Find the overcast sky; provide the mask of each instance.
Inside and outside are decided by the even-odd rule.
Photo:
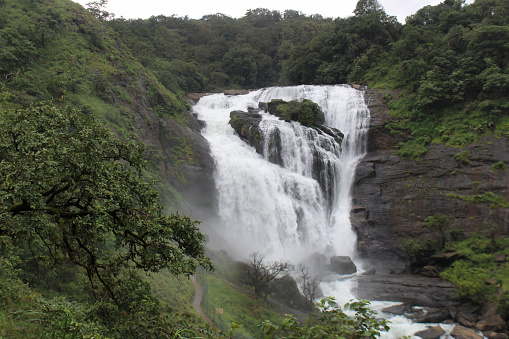
[[[148,18],[154,15],[161,15],[170,16],[174,14],[178,16],[188,16],[193,19],[198,19],[207,14],[221,13],[236,18],[243,17],[248,9],[263,8],[282,11],[289,9],[300,11],[307,15],[320,14],[325,17],[342,18],[350,16],[354,10],[357,0],[273,0],[258,0],[253,2],[228,0],[179,0],[175,1],[163,0],[109,0],[106,10],[115,14],[117,18],[122,16],[127,19],[132,18]],[[404,23],[406,16],[413,14],[419,9],[427,5],[436,5],[443,1],[437,0],[379,0],[388,14],[396,16],[400,22]],[[88,3],[96,0],[72,0],[84,6]],[[468,4],[474,0],[467,0]]]

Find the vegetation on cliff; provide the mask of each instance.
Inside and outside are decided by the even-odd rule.
[[[308,99],[298,100],[293,100],[288,102],[278,99],[274,99],[266,104],[267,110],[270,113],[275,115],[288,122],[291,121],[297,121],[304,125],[309,127],[325,123],[325,116],[319,105]]]
[[[164,198],[175,205],[181,196],[167,182],[185,181],[183,163],[196,164],[195,148],[187,135],[182,132],[190,122],[191,117],[187,111],[188,106],[182,97],[164,87],[155,77],[136,61],[129,50],[107,26],[77,4],[70,1],[20,1],[4,0],[0,8],[0,46],[0,71],[2,94],[1,108],[27,108],[31,103],[43,100],[62,101],[62,105],[70,105],[86,114],[92,114],[122,137],[136,136],[148,145],[144,157],[148,160],[151,176],[158,181],[158,189],[165,192]],[[168,150],[161,149],[162,143]]]
[[[166,297],[157,290],[160,301],[151,293],[150,283],[154,285],[162,274],[190,275],[198,264],[210,268],[210,263],[204,255],[201,235],[194,220],[175,213],[165,214],[160,200],[172,201],[174,210],[179,194],[167,182],[179,181],[180,162],[195,164],[193,145],[182,132],[191,119],[183,99],[163,86],[131,56],[130,52],[106,26],[80,6],[70,1],[20,1],[2,0],[0,4],[0,165],[2,205],[0,215],[0,337],[38,338],[43,334],[49,337],[142,337],[150,333],[159,337],[172,337],[185,327],[215,338],[215,330],[195,326],[196,319],[169,312],[182,302],[180,297]],[[151,187],[155,184],[166,195],[161,196]],[[148,277],[143,272],[162,272],[155,277]],[[160,144],[167,146],[169,151],[161,150]],[[185,284],[174,280],[173,285]],[[140,139],[148,144],[142,147]]]
[[[108,22],[128,45],[139,60],[156,74],[161,82],[173,89],[188,91],[218,90],[227,87],[261,87],[270,85],[315,84],[333,84],[349,82],[358,82],[389,89],[404,89],[396,101],[388,93],[386,98],[396,119],[390,127],[395,134],[401,134],[409,141],[401,144],[400,156],[417,158],[426,152],[426,145],[432,142],[444,142],[455,147],[462,147],[487,133],[506,135],[509,127],[507,119],[508,102],[505,96],[509,88],[507,46],[509,28],[507,4],[502,0],[478,0],[466,6],[462,0],[447,0],[437,6],[427,6],[407,18],[407,22],[403,25],[386,13],[378,1],[359,0],[353,17],[332,19],[306,15],[290,9],[282,13],[261,8],[248,11],[244,17],[235,19],[219,14],[205,16],[198,21],[187,18],[157,16],[144,20],[117,19]]]
[[[95,332],[107,335],[122,336],[156,329],[163,335],[170,336],[171,327],[163,326],[165,320],[158,301],[150,293],[149,284],[143,281],[138,272],[155,272],[166,270],[175,275],[191,275],[199,265],[211,270],[212,266],[204,254],[203,237],[196,226],[197,222],[178,214],[165,215],[157,193],[147,183],[143,173],[146,163],[142,157],[144,148],[138,143],[120,140],[104,127],[100,126],[94,117],[68,107],[62,108],[43,102],[25,109],[0,111],[0,174],[3,179],[0,184],[0,228],[2,267],[0,282],[2,289],[1,303],[12,307],[33,308],[22,312],[21,320],[3,309],[1,314],[12,322],[21,324],[37,304],[42,310],[36,315],[41,323],[40,330],[61,334],[73,332],[78,336]],[[72,296],[73,301],[44,299],[32,293],[23,297],[23,289],[28,290],[29,286],[46,295]],[[23,326],[14,326],[12,330],[22,336]],[[72,321],[81,323],[73,329]]]
[[[175,306],[156,300],[140,270],[155,271],[165,268],[176,274],[191,274],[199,263],[210,268],[201,246],[202,237],[192,219],[174,214],[164,215],[158,200],[161,196],[175,208],[181,198],[174,185],[186,182],[186,165],[198,165],[197,148],[187,130],[194,123],[183,93],[279,85],[357,82],[388,89],[385,97],[395,118],[388,128],[403,139],[398,155],[416,160],[424,154],[432,141],[462,148],[489,133],[498,138],[508,138],[509,44],[509,8],[505,0],[478,0],[466,6],[462,0],[447,0],[436,6],[425,6],[402,25],[386,13],[376,0],[359,0],[353,17],[333,19],[306,15],[291,9],[283,13],[260,8],[249,11],[238,20],[220,14],[208,15],[199,20],[162,15],[138,20],[115,19],[101,8],[102,0],[89,12],[68,0],[0,0],[0,186],[2,206],[0,212],[0,337],[38,337],[40,330],[56,337],[70,334],[85,337],[139,337],[148,332],[160,337],[174,337],[184,328],[203,337],[217,337],[217,333],[169,310]],[[459,296],[472,295],[475,301],[492,296],[493,284],[507,285],[507,263],[492,264],[495,257],[507,253],[506,240],[477,236],[455,243],[452,230],[442,227],[447,221],[436,214],[426,219],[430,231],[438,237],[419,249],[430,253],[452,246],[466,256],[441,274],[457,284]],[[449,198],[471,203],[488,204],[494,209],[507,209],[507,199],[496,192],[461,194],[452,192]],[[296,104],[288,103],[281,111],[285,118],[313,125],[322,116],[306,102],[301,121]],[[292,317],[280,326],[265,323],[267,336],[302,331]],[[472,160],[470,152],[458,150],[455,160],[466,167]],[[492,173],[507,172],[507,163],[497,158],[491,167]],[[500,313],[508,317],[508,290],[500,298]],[[147,183],[147,176],[157,181],[157,189],[165,193],[158,197]],[[335,311],[327,322],[350,321]],[[484,285],[486,276],[497,278],[491,286]],[[105,125],[116,134],[116,138],[98,124]],[[402,89],[397,100],[390,92]],[[372,322],[373,330],[382,325]]]

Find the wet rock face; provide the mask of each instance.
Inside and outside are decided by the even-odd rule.
[[[453,217],[450,227],[463,230],[467,234],[484,229],[484,222],[488,220],[499,225],[498,235],[509,235],[509,208],[491,208],[489,203],[473,203],[457,197],[493,193],[508,200],[509,196],[509,170],[493,170],[492,166],[500,161],[509,163],[509,138],[488,136],[465,148],[471,155],[466,162],[458,161],[456,155],[462,150],[439,144],[428,144],[428,152],[417,161],[401,158],[396,155],[398,141],[405,141],[404,137],[391,135],[384,126],[393,119],[382,99],[382,94],[374,90],[365,90],[365,99],[371,113],[370,131],[368,137],[368,152],[357,168],[355,182],[352,192],[354,209],[351,213],[352,226],[358,235],[358,248],[360,255],[366,258],[386,262],[405,262],[407,258],[400,242],[401,237],[424,241],[431,233],[423,224],[424,219],[437,213]]]
[[[321,125],[311,127],[307,127],[303,125],[299,128],[292,124],[295,139],[300,139],[304,145],[303,148],[308,148],[312,154],[311,169],[310,176],[318,182],[329,203],[329,208],[333,201],[334,191],[334,184],[335,177],[334,162],[323,154],[324,150],[336,153],[339,157],[340,145],[344,136],[339,130]],[[278,165],[282,167],[287,167],[284,160],[285,154],[289,149],[283,149],[283,144],[289,140],[288,131],[284,132],[285,128],[281,129],[281,125],[271,125],[271,128],[261,128],[262,117],[259,113],[262,109],[250,108],[248,112],[238,111],[232,111],[230,114],[230,119],[229,123],[239,136],[250,145],[255,148],[256,152],[263,156],[270,162]],[[260,103],[261,107],[268,104]]]
[[[330,258],[330,270],[335,273],[342,275],[352,274],[357,272],[357,269],[351,258],[347,256],[334,256]]]
[[[483,337],[475,332],[475,330],[459,325],[456,325],[453,329],[450,334],[452,338],[459,339],[482,339]]]
[[[409,305],[417,305],[426,307],[441,308],[447,308],[457,306],[459,302],[453,298],[454,287],[452,283],[433,278],[428,278],[420,276],[399,274],[380,274],[378,273],[374,275],[363,275],[358,277],[358,284],[355,293],[356,297],[363,299],[403,302]],[[443,313],[440,317],[447,317]],[[436,317],[440,316],[436,313]]]
[[[259,127],[259,125],[262,120],[261,115],[255,112],[232,111],[230,114],[230,124],[240,137],[254,147],[258,153],[263,154],[263,146],[261,142],[261,137]]]
[[[445,333],[445,332],[438,324],[437,326],[431,327],[421,331],[416,332],[414,335],[420,337],[424,339],[436,339],[441,338],[439,337]]]

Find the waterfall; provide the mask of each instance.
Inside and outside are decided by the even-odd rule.
[[[219,213],[221,221],[216,230],[230,246],[224,245],[235,256],[245,258],[254,251],[258,251],[270,259],[283,259],[298,263],[314,252],[330,255],[348,255],[355,258],[356,234],[352,231],[349,217],[351,205],[350,192],[356,164],[363,155],[367,130],[369,125],[369,112],[364,102],[363,93],[348,86],[303,86],[277,87],[258,90],[245,95],[231,96],[216,94],[205,96],[194,106],[194,110],[206,124],[203,135],[209,142],[216,167],[215,178],[218,194]],[[228,123],[231,111],[238,110],[246,111],[251,107],[258,107],[259,102],[267,102],[273,99],[309,99],[320,105],[325,114],[325,125],[339,129],[345,135],[342,144],[337,146],[332,137],[318,133],[295,122],[290,123],[282,121],[267,113],[261,112],[263,120],[260,125],[264,140],[268,140],[275,134],[281,139],[281,149],[277,155],[265,141],[263,155],[256,153],[255,149],[239,138]],[[319,154],[324,172],[317,175],[315,155]]]
[[[356,166],[366,150],[366,142],[370,116],[363,97],[363,93],[347,86],[303,86],[277,87],[258,90],[242,96],[209,95],[202,98],[194,107],[194,111],[207,123],[202,135],[209,141],[216,167],[215,178],[218,194],[220,223],[213,226],[222,237],[219,248],[226,249],[238,259],[244,260],[254,251],[258,251],[268,259],[281,259],[297,263],[316,252],[327,255],[349,255],[359,265],[355,252],[356,237],[350,225],[351,192]],[[325,125],[338,129],[345,135],[340,146],[332,138],[294,122],[285,122],[267,113],[261,112],[262,118],[259,127],[263,141],[263,154],[258,153],[237,135],[229,124],[230,112],[236,110],[247,111],[258,106],[259,102],[268,102],[273,99],[309,99],[320,105],[325,114]],[[430,324],[417,324],[402,316],[391,316],[381,312],[384,307],[396,304],[391,302],[375,301],[370,306],[381,316],[389,318],[391,330],[380,335],[382,339],[400,338],[424,329]],[[353,291],[356,285],[355,275],[346,278],[332,275],[319,284],[325,296],[335,296],[340,306],[354,298]],[[449,333],[454,325],[440,324]],[[276,139],[281,148],[273,146]],[[321,162],[317,165],[317,156]]]

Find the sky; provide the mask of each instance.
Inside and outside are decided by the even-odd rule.
[[[265,8],[271,10],[278,10],[282,13],[287,9],[297,10],[307,15],[319,14],[324,17],[343,18],[353,15],[357,0],[282,0],[258,0],[251,3],[242,1],[226,0],[179,0],[175,1],[161,0],[109,0],[105,10],[115,14],[117,18],[122,16],[127,19],[146,18],[159,15],[170,16],[174,14],[178,16],[187,16],[192,19],[200,19],[203,15],[221,13],[234,18],[243,17],[248,9]],[[408,15],[414,14],[417,10],[427,5],[436,5],[444,0],[379,0],[387,14],[396,16],[402,24]],[[72,0],[85,7],[87,3],[97,0]],[[474,0],[468,0],[468,4]]]

